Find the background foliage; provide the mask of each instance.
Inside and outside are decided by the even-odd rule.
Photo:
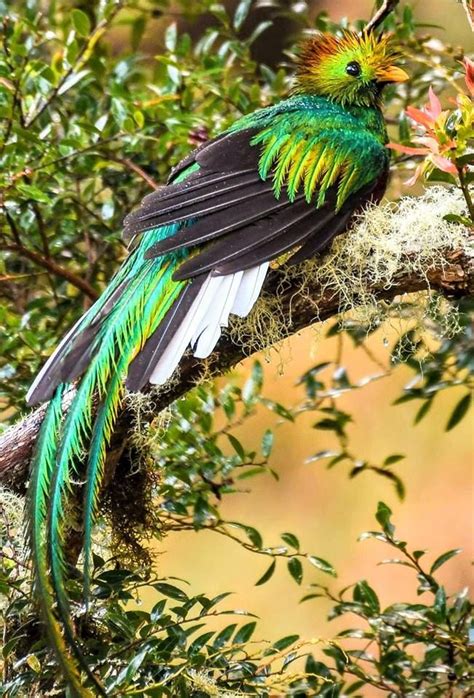
[[[398,402],[419,404],[416,422],[427,418],[438,393],[454,387],[463,391],[444,426],[450,431],[467,415],[474,359],[468,301],[454,302],[458,329],[446,336],[445,308],[433,297],[428,320],[411,324],[397,340],[388,363],[375,373],[356,380],[344,364],[342,350],[300,376],[301,401],[290,405],[266,398],[262,366],[257,362],[246,385],[200,386],[149,427],[136,430],[133,473],[120,473],[104,497],[101,545],[96,550],[93,608],[87,618],[78,604],[76,625],[96,669],[111,694],[148,696],[279,695],[365,696],[369,687],[388,695],[468,695],[467,629],[470,607],[465,591],[449,595],[438,579],[439,569],[460,551],[436,551],[428,564],[424,552],[398,539],[387,505],[377,504],[377,529],[362,535],[385,543],[389,563],[408,566],[421,599],[416,603],[396,603],[383,608],[373,587],[364,579],[338,593],[332,580],[337,570],[314,550],[303,550],[295,533],[284,532],[276,545],[266,544],[258,530],[244,521],[226,520],[221,503],[255,476],[278,477],[269,464],[277,425],[312,418],[314,429],[331,437],[331,447],[313,454],[312,460],[345,467],[352,478],[369,471],[391,481],[401,499],[405,489],[396,467],[403,453],[385,453],[377,463],[361,459],[349,443],[353,416],[339,407],[338,398],[393,373],[402,362],[412,375]],[[220,131],[240,115],[281,98],[292,85],[288,61],[300,30],[311,27],[334,31],[340,28],[323,13],[313,18],[305,2],[243,0],[224,6],[208,0],[95,2],[0,2],[2,49],[0,55],[0,249],[0,406],[6,423],[23,410],[27,386],[60,337],[103,288],[126,252],[120,238],[122,216],[153,188],[164,182],[171,167],[195,145]],[[331,603],[331,618],[348,616],[346,628],[330,641],[310,641],[295,634],[263,643],[253,618],[242,619],[227,595],[187,594],[185,581],[161,577],[147,542],[174,532],[205,529],[229,538],[269,563],[256,585],[270,584],[275,570],[284,567],[298,586],[317,580],[303,596],[305,604],[322,597]],[[4,646],[2,694],[17,696],[61,692],[60,682],[29,600],[28,570],[24,563],[17,498],[5,492],[0,507],[0,587]],[[461,84],[461,52],[429,36],[407,5],[385,22],[406,47],[413,79],[407,89],[391,90],[386,99],[393,140],[410,143],[410,127],[403,108],[425,103],[429,84],[439,93]],[[367,354],[367,338],[375,328],[347,319],[327,329],[327,333]],[[269,414],[258,449],[248,447],[235,433],[262,409]],[[262,58],[272,22],[285,27],[286,55]],[[162,48],[156,56],[145,50],[151,33],[163,30]],[[430,166],[429,178],[460,184],[454,176]],[[155,597],[149,609],[136,604],[145,589]],[[398,305],[408,318],[419,298]],[[80,578],[71,580],[71,595],[79,600]],[[401,156],[397,168],[413,167],[412,157]],[[145,403],[135,402],[138,426]]]

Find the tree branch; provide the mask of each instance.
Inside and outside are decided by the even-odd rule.
[[[17,242],[11,245],[6,245],[3,249],[15,252],[29,259],[49,272],[66,280],[81,291],[92,300],[96,300],[99,294],[89,282],[59,264],[52,259],[45,256],[33,250],[26,248],[21,242]]]
[[[417,274],[401,269],[395,276],[396,282],[388,287],[382,280],[377,283],[366,280],[366,290],[379,300],[390,301],[401,294],[416,292],[429,288],[451,296],[474,296],[474,260],[465,247],[447,252],[444,261]],[[337,293],[323,288],[310,277],[305,279],[305,290],[301,293],[301,279],[287,277],[282,269],[270,272],[265,286],[263,299],[279,296],[279,308],[288,321],[283,331],[283,336],[287,337],[316,322],[320,322],[338,314],[341,306],[341,299]],[[44,405],[30,414],[6,431],[0,439],[0,482],[18,492],[24,491],[32,451],[45,410]],[[149,407],[150,419],[194,386],[202,372],[202,363],[187,355],[182,361],[179,378],[171,383],[170,388],[151,393]],[[207,365],[212,375],[221,374],[252,353],[247,346],[235,342],[228,336],[224,336]],[[119,417],[108,451],[107,471],[112,474],[125,451],[133,426],[133,416],[124,409]],[[65,398],[65,409],[76,392],[72,388]]]
[[[474,32],[474,6],[472,0],[461,0],[461,2],[466,13],[467,19],[472,31]]]
[[[125,157],[121,158],[108,153],[104,156],[109,160],[115,162],[132,171],[136,173],[140,177],[155,191],[160,188],[160,185],[142,168],[130,159]]]
[[[391,14],[398,4],[399,4],[400,0],[384,0],[381,6],[377,12],[373,16],[365,27],[365,31],[368,32],[374,31],[386,18],[390,14]]]

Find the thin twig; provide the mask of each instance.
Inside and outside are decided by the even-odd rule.
[[[474,6],[472,1],[468,0],[461,0],[461,3],[465,10],[467,16],[468,22],[470,26],[472,31],[474,32]]]
[[[465,173],[462,167],[457,166],[457,170],[461,188],[468,208],[471,219],[474,221],[474,204],[472,200],[469,188],[465,178]]]
[[[133,171],[143,179],[149,186],[155,190],[159,189],[160,185],[144,170],[138,165],[128,158],[124,158],[116,157],[109,153],[104,156],[109,160],[115,162],[122,165],[126,168]]]
[[[17,281],[21,279],[37,277],[42,276],[48,273],[47,271],[38,272],[19,274],[12,274],[0,275],[0,283],[3,283],[13,281]]]
[[[365,32],[371,32],[375,30],[386,18],[390,14],[391,14],[398,4],[399,4],[400,0],[384,0],[384,1],[379,9],[373,16],[368,23],[365,28]]]
[[[52,259],[48,258],[41,254],[24,246],[19,237],[17,228],[14,221],[8,213],[6,217],[15,240],[13,244],[3,246],[5,251],[9,251],[16,252],[37,264],[53,274],[62,278],[68,281],[91,299],[96,300],[99,295],[92,285],[82,278],[60,265]]]

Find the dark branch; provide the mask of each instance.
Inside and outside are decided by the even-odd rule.
[[[474,6],[472,0],[461,0],[461,2],[466,13],[467,19],[472,31],[474,32]]]
[[[373,16],[368,23],[365,28],[365,32],[370,32],[374,31],[377,27],[381,25],[388,15],[392,13],[398,4],[399,4],[400,0],[384,0],[381,6],[377,12]]]
[[[96,300],[99,294],[88,281],[55,262],[54,260],[26,247],[20,241],[13,244],[4,246],[4,250],[12,251],[28,259],[49,272],[66,280],[81,291],[92,300]]]
[[[401,294],[415,292],[429,288],[450,295],[459,296],[474,295],[474,264],[465,251],[461,249],[446,254],[448,261],[425,270],[425,274],[415,275],[400,269],[396,283],[387,289],[382,281],[375,285],[367,280],[367,289],[379,300],[390,301]],[[285,279],[282,271],[274,270],[269,276],[265,288],[265,295],[273,297],[278,293],[281,312],[289,319],[283,335],[287,337],[316,322],[323,321],[337,314],[342,300],[335,292],[322,289],[316,282],[305,278],[305,294],[299,293],[298,281]],[[28,465],[44,412],[43,406],[6,431],[0,439],[0,483],[20,492],[24,490],[28,474]],[[195,385],[202,372],[202,363],[187,355],[182,361],[179,379],[171,383],[170,389],[151,394],[149,409],[150,419]],[[221,374],[252,353],[247,346],[235,343],[227,335],[221,341],[208,366],[212,375]],[[108,452],[107,472],[109,479],[127,450],[128,440],[134,425],[132,415],[125,411],[120,415]],[[68,402],[74,395],[74,389],[67,396]],[[312,303],[308,301],[309,296],[313,299]]]

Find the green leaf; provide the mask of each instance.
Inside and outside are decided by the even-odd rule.
[[[37,186],[21,183],[17,185],[17,189],[23,194],[27,196],[33,200],[40,203],[45,203],[50,204],[51,202],[50,196],[40,190]]]
[[[443,565],[452,558],[462,552],[462,549],[458,548],[457,549],[453,549],[444,553],[437,558],[432,565],[430,569],[430,574],[432,574]]]
[[[62,96],[64,94],[81,81],[85,76],[90,74],[90,69],[85,69],[76,73],[74,72],[62,83],[57,92],[58,96]]]
[[[244,531],[254,546],[260,550],[263,546],[263,541],[261,535],[258,530],[251,526],[230,520],[229,524],[238,528]]]
[[[269,28],[273,26],[273,21],[268,20],[259,23],[255,28],[251,34],[246,41],[247,45],[252,45],[262,33],[263,33]]]
[[[256,361],[253,366],[250,378],[246,381],[242,390],[242,399],[246,407],[250,407],[260,393],[263,385],[263,369],[260,362]]]
[[[351,695],[357,691],[361,688],[367,685],[366,681],[361,679],[361,680],[356,681],[349,686],[344,688],[345,695]]]
[[[263,541],[261,536],[257,529],[253,527],[246,525],[244,529],[251,542],[258,548],[261,549],[263,545]]]
[[[294,417],[290,410],[289,410],[283,405],[272,400],[266,399],[261,399],[262,404],[266,406],[270,411],[275,412],[279,416],[288,421],[294,422]]]
[[[469,153],[460,157],[456,158],[456,163],[459,167],[463,167],[467,165],[474,165],[474,153]]]
[[[188,655],[197,654],[205,646],[214,634],[214,631],[209,631],[204,633],[195,639],[190,645],[188,649]]]
[[[246,470],[237,476],[237,480],[242,480],[249,479],[256,476],[261,475],[266,472],[265,468],[260,465],[250,468]]]
[[[153,585],[155,589],[164,595],[177,600],[182,601],[187,601],[188,597],[186,593],[177,587],[173,585],[164,582],[160,582]]]
[[[372,466],[371,470],[381,476],[386,478],[390,480],[394,483],[397,494],[402,501],[405,496],[405,487],[401,478],[389,469],[374,467],[376,466]]]
[[[237,626],[237,623],[232,623],[224,628],[215,638],[213,642],[213,647],[217,649],[222,647],[229,641],[235,630]]]
[[[373,613],[378,613],[380,610],[380,604],[377,595],[370,585],[364,580],[357,583],[354,588],[353,595],[354,601],[359,602],[369,607]]]
[[[149,646],[146,643],[133,657],[124,671],[122,671],[118,678],[119,678],[118,684],[123,682],[125,685],[129,684],[132,679],[136,676],[139,669],[146,657],[146,656],[150,650]]]
[[[340,455],[340,452],[331,450],[323,450],[318,452],[306,459],[305,463],[310,463],[315,462],[322,459],[338,456]]]
[[[426,554],[426,550],[415,550],[413,553],[413,557],[417,560],[418,560],[423,556]]]
[[[432,406],[433,402],[433,396],[424,402],[418,410],[415,416],[414,424],[418,424],[428,413]]]
[[[235,12],[233,24],[236,31],[239,31],[243,24],[249,13],[252,2],[252,0],[241,0],[238,5]]]
[[[462,216],[457,214],[445,214],[447,215],[443,216],[443,220],[444,220],[448,222],[457,223],[469,227],[472,225],[472,221],[468,218],[466,216]]]
[[[233,644],[242,644],[248,642],[253,634],[257,622],[253,621],[241,627],[239,631],[236,634],[233,639]]]
[[[383,465],[385,466],[389,466],[394,464],[406,458],[406,456],[402,454],[392,454],[385,459]]]
[[[300,636],[297,634],[293,634],[284,637],[272,644],[272,648],[278,651],[282,651],[282,650],[286,649],[297,641],[299,640]]]
[[[165,607],[167,603],[166,599],[163,599],[156,603],[152,610],[150,614],[150,619],[154,624],[160,619],[163,614]]]
[[[165,45],[168,51],[172,53],[176,50],[177,34],[177,23],[173,21],[167,28],[165,32]]]
[[[432,172],[426,177],[426,181],[433,182],[437,182],[448,183],[456,186],[456,180],[453,175],[440,170],[438,168],[434,168]]]
[[[468,411],[470,407],[472,399],[472,395],[468,393],[459,400],[452,413],[449,419],[445,430],[448,431],[452,430],[464,417]]]
[[[28,665],[35,673],[39,674],[41,671],[41,664],[37,656],[33,654],[29,654],[26,658],[26,662]]]
[[[273,447],[274,441],[274,434],[271,429],[267,429],[264,434],[262,438],[261,451],[262,449],[262,455],[267,459],[270,455]]]
[[[299,551],[300,546],[298,538],[293,534],[290,532],[286,532],[282,534],[281,535],[282,540],[290,546],[294,548]]]
[[[301,561],[295,557],[289,560],[287,565],[289,570],[290,574],[296,582],[300,585],[303,579],[303,569]]]
[[[71,13],[71,17],[72,23],[77,33],[81,36],[85,37],[89,35],[91,30],[91,23],[90,19],[86,13],[79,9],[73,9]]]
[[[236,452],[239,457],[241,461],[244,461],[246,456],[245,451],[245,450],[239,440],[234,436],[230,433],[227,433],[227,436],[232,446]]]
[[[441,586],[436,589],[434,608],[440,615],[443,619],[446,615],[447,608],[446,607],[446,593],[444,587]]]
[[[276,560],[274,559],[271,563],[267,570],[265,572],[258,580],[255,584],[255,586],[257,586],[265,584],[273,575],[276,568]]]
[[[315,567],[321,571],[332,576],[337,577],[337,572],[331,564],[325,560],[319,557],[312,555],[308,555],[307,558],[310,563]]]
[[[384,532],[391,536],[394,534],[395,528],[390,520],[392,513],[391,509],[383,502],[381,500],[378,504],[376,515],[376,519],[381,526]]]
[[[19,634],[10,638],[1,649],[2,655],[6,660],[14,649],[17,644],[21,641],[28,637],[26,634]]]

